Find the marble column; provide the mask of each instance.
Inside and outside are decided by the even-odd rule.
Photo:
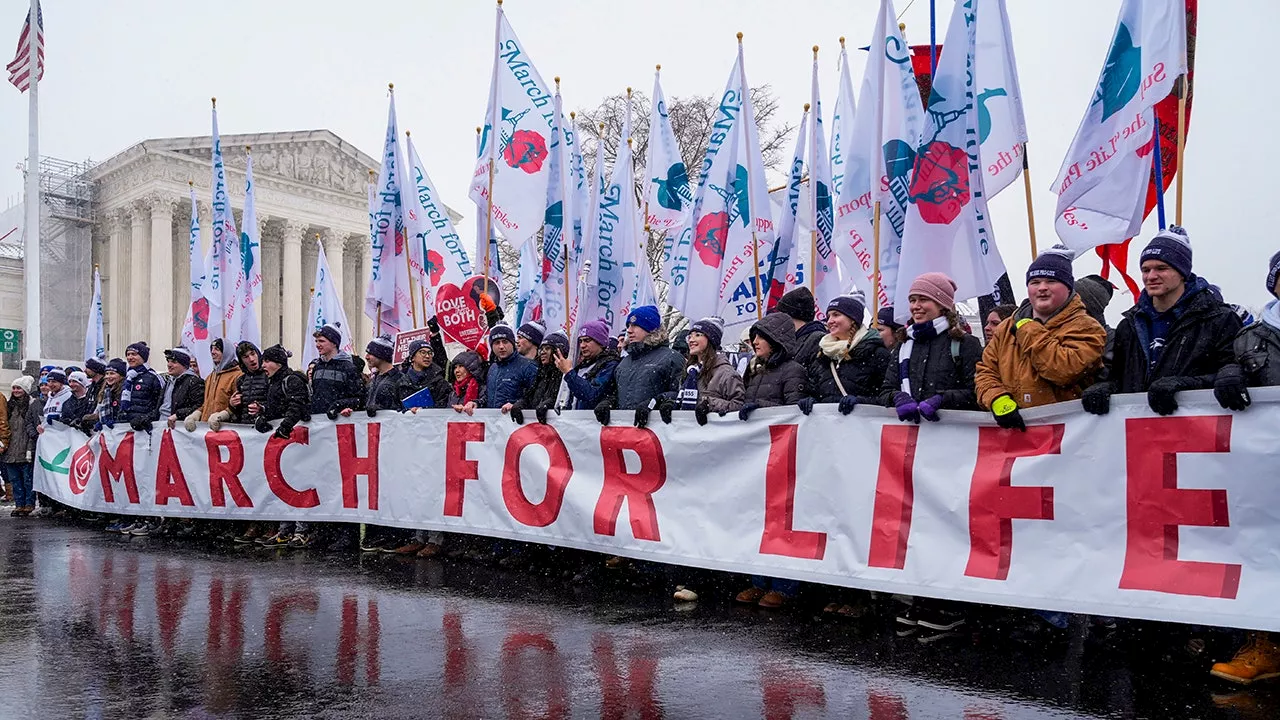
[[[103,276],[104,324],[108,340],[107,345],[108,357],[122,357],[129,313],[127,248],[129,227],[128,213],[121,209],[115,209],[108,212],[107,219],[110,234],[107,261]]]
[[[361,258],[360,249],[361,243],[368,244],[367,237],[360,235],[346,235],[347,244],[342,271],[345,281],[345,290],[343,296],[343,307],[353,331],[358,334],[360,330],[364,304],[364,289],[360,275],[361,271]],[[333,272],[339,272],[336,268]]]
[[[354,338],[354,344],[361,347],[372,339],[375,327],[373,321],[365,311],[363,296],[355,314],[359,316],[358,326],[360,331],[358,337]],[[360,274],[362,284],[367,284],[372,274],[372,250],[370,242],[366,242],[362,244],[361,257],[361,270]]]
[[[150,295],[149,270],[148,226],[149,212],[147,205],[140,201],[134,203],[129,209],[131,222],[130,245],[130,289],[128,331],[121,343],[122,347],[147,337],[149,332],[148,299]]]
[[[175,227],[173,234],[173,250],[174,258],[172,271],[173,279],[173,293],[172,297],[173,323],[171,332],[174,344],[182,344],[182,328],[190,307],[190,277],[191,263],[190,230],[192,208],[190,202],[179,199],[174,213]],[[197,266],[202,260],[198,238],[195,250]]]
[[[212,243],[213,229],[212,208],[210,204],[199,200],[198,205],[200,236],[200,247],[201,259],[206,256]]]
[[[302,347],[299,343],[303,342],[303,316],[307,310],[303,302],[302,255],[301,251],[303,236],[307,229],[307,224],[288,219],[284,225],[281,243],[281,302],[280,313],[282,318],[281,327],[281,342],[284,346],[300,356]]]
[[[328,265],[330,269],[337,296],[343,298],[344,281],[343,274],[343,268],[345,253],[345,235],[331,228],[326,228],[321,233],[321,240],[323,244]]]
[[[173,217],[176,197],[156,194],[145,199],[150,209],[151,228],[150,241],[150,286],[147,301],[150,312],[150,321],[146,336],[150,338],[149,343],[154,352],[174,346],[175,342],[173,335],[174,315],[173,305],[174,285],[174,251]]]
[[[263,316],[262,335],[264,345],[268,346],[282,342],[281,286],[282,248],[276,233],[278,229],[274,224],[268,229],[264,229],[261,239],[261,248],[263,283],[262,295],[260,301]]]

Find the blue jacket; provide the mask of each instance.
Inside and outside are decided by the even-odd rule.
[[[570,393],[567,409],[592,410],[604,399],[613,397],[615,393],[614,382],[614,375],[619,362],[617,354],[606,349],[595,359],[588,363],[580,363],[563,377]]]
[[[332,409],[360,409],[363,405],[365,390],[363,379],[355,367],[348,353],[341,352],[328,361],[320,357],[314,362],[311,374],[311,394],[310,411],[312,415],[323,415]]]
[[[159,419],[159,410],[163,400],[164,384],[154,370],[144,365],[135,370],[131,368],[125,382],[125,388],[122,394],[116,422],[129,423],[136,421],[155,421]]]
[[[526,391],[534,384],[537,373],[537,363],[514,352],[505,360],[497,360],[496,355],[489,365],[487,378],[485,408],[499,408],[508,403],[515,403],[523,398]]]

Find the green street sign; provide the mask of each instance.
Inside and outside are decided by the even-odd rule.
[[[21,331],[12,329],[0,328],[0,353],[20,353]]]

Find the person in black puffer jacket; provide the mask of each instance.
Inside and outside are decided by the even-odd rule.
[[[756,409],[797,403],[805,396],[806,374],[805,368],[793,359],[795,344],[795,329],[789,316],[782,313],[771,313],[752,326],[749,335],[755,354],[749,363],[744,376],[745,393],[743,406],[739,411],[739,418],[746,421]]]
[[[444,368],[437,359],[435,345],[418,340],[411,343],[408,348],[408,358],[402,366],[399,382],[398,394],[402,401],[424,389],[429,390],[433,406],[437,408],[446,408],[451,388],[448,381],[445,377]],[[411,412],[416,412],[418,408],[410,408]]]
[[[229,401],[230,410],[213,414],[209,421],[210,428],[216,432],[220,429],[222,423],[228,421],[247,424],[256,424],[258,418],[262,416],[262,410],[266,402],[269,383],[269,379],[262,366],[261,353],[255,345],[248,341],[241,341],[236,347],[236,355],[242,374],[236,381],[236,388]]]
[[[68,377],[68,385],[73,395],[63,405],[60,412],[59,420],[72,427],[80,429],[84,418],[93,414],[96,407],[95,399],[87,390],[93,385],[84,372],[78,371],[70,373]]]
[[[260,416],[261,420],[255,423],[255,428],[260,432],[269,432],[272,428],[270,422],[279,420],[274,433],[275,438],[288,439],[293,429],[298,423],[310,420],[309,405],[309,395],[305,376],[300,372],[290,368],[287,363],[291,353],[278,344],[263,351],[262,357],[264,370],[268,378],[267,397]]]
[[[165,398],[161,408],[161,416],[166,420],[168,428],[173,429],[178,421],[183,420],[189,415],[198,411],[203,404],[205,383],[191,368],[192,359],[186,348],[167,349],[164,353],[170,378],[165,390]]]
[[[401,370],[393,364],[394,346],[388,337],[382,336],[373,339],[366,347],[366,364],[374,373],[368,385],[365,401],[365,409],[370,417],[374,417],[379,410],[403,411],[402,398],[400,394],[400,387],[402,375]],[[351,413],[351,409],[344,409],[341,414],[348,417]]]
[[[616,394],[615,398],[604,398],[595,408],[597,420],[604,424],[608,423],[610,409],[634,410],[636,427],[646,427],[651,409],[658,409],[664,422],[670,422],[677,394],[684,376],[685,359],[668,346],[667,334],[661,325],[661,317],[657,307],[649,305],[635,308],[628,317],[626,355],[618,365],[614,375]]]
[[[127,346],[125,357],[128,367],[125,388],[122,394],[120,409],[117,420],[128,423],[132,429],[140,431],[150,431],[152,423],[159,419],[159,410],[163,400],[164,384],[156,373],[146,364],[149,358],[150,349],[145,342],[138,342]]]
[[[983,349],[978,339],[964,332],[954,308],[955,283],[943,273],[925,273],[912,282],[909,292],[911,324],[897,331],[898,345],[886,370],[879,398],[880,404],[897,410],[900,421],[919,423],[921,419],[937,421],[939,409],[978,410],[974,375],[977,363],[981,360]]]
[[[331,325],[325,325],[313,334],[319,357],[312,365],[311,376],[311,415],[325,415],[334,420],[343,409],[356,410],[362,408],[364,390],[362,378],[349,353],[339,351],[341,336],[339,329]]]
[[[827,326],[830,332],[820,340],[818,356],[807,365],[807,397],[797,404],[806,415],[812,410],[814,403],[838,403],[840,412],[848,415],[858,403],[876,402],[891,355],[878,333],[872,328],[864,327],[865,307],[863,297],[859,294],[835,297],[827,308]]]
[[[533,384],[525,394],[523,398],[514,404],[511,410],[511,418],[518,424],[524,424],[523,410],[535,410],[538,421],[545,424],[548,417],[548,411],[554,406],[559,394],[564,373],[556,366],[556,357],[567,357],[569,353],[569,344],[567,336],[560,331],[545,335],[539,348],[537,373]]]
[[[807,287],[801,286],[783,295],[772,312],[786,314],[792,321],[796,337],[793,358],[806,368],[817,358],[820,340],[828,332],[824,324],[815,320],[817,306],[813,294]]]
[[[1145,288],[1134,307],[1126,312],[1115,333],[1114,354],[1106,371],[1106,379],[1086,389],[1081,398],[1084,409],[1097,415],[1109,412],[1112,393],[1147,392],[1150,409],[1163,416],[1177,410],[1177,391],[1213,388],[1220,403],[1231,409],[1243,410],[1248,403],[1245,380],[1232,345],[1243,326],[1240,317],[1214,294],[1208,282],[1192,273],[1192,250],[1184,229],[1173,225],[1156,236],[1144,249],[1140,259]]]

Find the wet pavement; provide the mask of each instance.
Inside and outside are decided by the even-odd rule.
[[[454,718],[855,718],[873,720],[1012,720],[1026,718],[1280,718],[1280,691],[1268,687],[1241,693],[1208,677],[1200,667],[1162,661],[1157,653],[1094,647],[1081,629],[1054,647],[1025,649],[982,635],[927,645],[893,636],[890,618],[840,622],[818,621],[806,609],[778,612],[736,608],[721,599],[731,588],[700,587],[708,598],[691,610],[676,610],[658,588],[636,590],[610,572],[582,589],[558,577],[513,573],[459,561],[420,560],[403,557],[215,547],[170,539],[126,538],[59,521],[3,518],[0,523],[0,717],[99,718]]]

